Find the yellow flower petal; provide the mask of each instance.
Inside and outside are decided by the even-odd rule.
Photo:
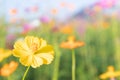
[[[13,55],[17,57],[24,56],[32,54],[32,53],[29,49],[25,42],[21,41],[17,41],[14,46],[15,49],[13,51]]]
[[[42,48],[34,54],[45,53],[49,53],[53,54],[54,50],[53,52],[53,47],[49,45],[46,46]]]
[[[43,59],[43,63],[46,64],[50,64],[52,61],[54,57],[52,57],[54,56],[49,53],[41,53],[36,55]]]
[[[102,79],[113,78],[114,78],[118,76],[120,76],[120,71],[116,71],[115,73],[114,68],[113,66],[108,66],[108,71],[100,75],[101,80]]]
[[[23,41],[17,41],[14,46],[15,50],[17,48],[18,49],[25,50],[25,51],[29,50],[29,49],[25,42]]]
[[[34,68],[38,67],[43,64],[43,60],[39,57],[38,56],[34,56],[32,60],[32,62],[31,66]]]
[[[30,66],[32,63],[33,56],[31,55],[27,56],[25,56],[20,58],[20,62],[24,65],[26,66]]]
[[[40,40],[40,45],[41,43],[40,48],[41,48],[46,46],[47,44],[47,42],[45,40],[41,39]]]
[[[0,48],[0,62],[4,59],[8,57],[12,54],[12,51],[10,50],[8,50]]]
[[[40,42],[39,38],[31,36],[27,36],[25,39],[25,41],[29,48],[33,50],[38,50],[36,49],[40,48]]]
[[[104,79],[108,78],[108,77],[107,73],[103,73],[105,74],[100,75],[100,79]]]

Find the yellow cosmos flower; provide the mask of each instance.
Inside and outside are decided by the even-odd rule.
[[[108,71],[100,75],[101,80],[102,79],[107,79],[108,78],[112,79],[118,76],[120,76],[120,71],[114,71],[114,67],[112,66],[108,66]]]
[[[8,57],[12,54],[11,50],[7,50],[0,48],[0,62],[4,59]]]
[[[47,45],[47,42],[41,38],[36,37],[32,36],[28,36],[26,37],[24,38],[26,39],[17,41],[16,40],[13,51],[13,55],[20,58],[21,65],[22,64],[25,66],[32,66],[34,68],[39,67],[41,65],[46,64],[50,64],[54,57],[54,53],[53,48],[51,45]]]

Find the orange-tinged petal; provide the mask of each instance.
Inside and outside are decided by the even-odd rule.
[[[0,75],[3,76],[9,76],[10,75],[10,71],[8,67],[9,67],[9,64],[6,64],[1,68],[0,73],[1,71]]]
[[[84,42],[62,42],[60,46],[61,48],[65,48],[72,49],[79,47],[84,46]]]
[[[14,68],[18,66],[18,63],[14,61],[11,61],[9,64],[9,68]]]
[[[79,42],[75,42],[75,44],[79,47],[84,46],[86,44],[83,42],[77,41]]]
[[[79,47],[84,46],[84,42],[79,41],[75,41],[75,37],[73,36],[69,36],[68,39],[68,41],[64,42],[61,43],[60,47],[62,48],[73,49]]]
[[[62,48],[67,48],[72,49],[72,45],[67,42],[62,42],[60,46]]]
[[[3,76],[7,77],[11,75],[16,69],[18,67],[18,63],[13,61],[12,60],[9,64],[6,64],[1,68],[0,72],[2,73],[0,75]]]
[[[17,14],[17,9],[10,9],[10,14],[13,15]]]

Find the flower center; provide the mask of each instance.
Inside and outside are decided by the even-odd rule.
[[[35,52],[38,50],[38,44],[37,43],[33,43],[31,47],[31,49],[34,53]]]

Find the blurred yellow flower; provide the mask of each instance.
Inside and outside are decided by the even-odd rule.
[[[49,22],[49,26],[52,27],[56,26],[55,25],[55,20],[50,20]]]
[[[54,53],[53,48],[51,45],[47,45],[47,42],[41,38],[36,37],[32,36],[26,36],[24,40],[20,40],[15,42],[13,51],[13,55],[17,57],[20,57],[20,61],[22,65],[23,64],[25,66],[32,66],[34,68],[39,67],[41,65],[46,64],[50,64],[54,57]]]
[[[65,34],[72,34],[73,33],[73,29],[72,25],[68,24],[66,25],[64,25],[64,26],[60,28],[60,32],[64,33]]]
[[[7,50],[0,48],[0,62],[4,59],[8,57],[12,54],[12,51],[11,50]]]
[[[102,25],[103,28],[108,28],[109,27],[109,23],[107,22],[103,22]]]
[[[15,71],[18,66],[18,63],[14,61],[12,61],[8,64],[5,64],[0,70],[0,75],[5,77],[9,76]]]
[[[79,47],[84,46],[84,42],[79,41],[75,41],[75,37],[74,36],[70,36],[69,38],[68,36],[68,41],[66,42],[62,42],[60,46],[61,48],[65,48],[72,49]]]
[[[118,76],[120,76],[120,71],[116,71],[115,73],[114,68],[113,66],[109,66],[108,69],[108,71],[100,75],[101,80],[102,79],[107,79],[108,78],[112,79]]]

